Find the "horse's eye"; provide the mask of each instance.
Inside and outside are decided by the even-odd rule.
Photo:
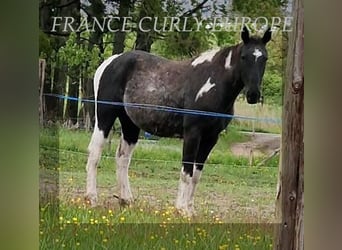
[[[245,59],[245,55],[242,55],[241,58],[243,61]]]

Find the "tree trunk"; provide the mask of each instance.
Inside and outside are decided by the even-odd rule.
[[[77,121],[78,102],[76,101],[67,100],[66,110],[65,117],[69,121],[71,125],[74,125]],[[68,77],[69,79],[68,92],[68,96],[70,97],[74,97],[78,98],[79,90],[79,79],[75,77]]]
[[[303,0],[295,0],[293,4],[293,10],[294,17],[293,30],[290,37],[289,52],[287,62],[283,112],[283,124],[282,143],[277,200],[276,213],[280,223],[277,229],[274,248],[283,250],[304,249],[304,242],[303,240],[304,232],[304,143],[303,139],[304,131],[304,7]]]
[[[39,24],[42,31],[50,34],[52,27],[52,16],[67,17],[71,17],[75,18],[74,28],[76,28],[80,22],[80,13],[81,1],[62,0],[58,1],[50,0],[44,1],[40,0],[40,6],[39,17],[40,21]],[[47,72],[50,72],[50,76],[45,82],[51,86],[45,85],[45,91],[49,93],[60,94],[64,94],[65,86],[66,72],[57,59],[55,63],[50,56],[47,60]],[[63,118],[63,106],[64,100],[53,97],[45,97],[46,112],[45,113],[45,119],[57,121]],[[63,19],[60,26],[57,27],[56,36],[50,37],[55,51],[58,51],[59,48],[64,45],[67,38],[63,33],[62,30],[64,26],[65,19]],[[77,112],[77,103],[75,103],[76,107]],[[70,109],[75,110],[75,107]],[[77,35],[79,39],[79,34],[77,34]]]
[[[45,100],[46,106],[46,119],[54,121],[57,121],[63,118],[63,108],[64,100],[62,99],[57,98],[49,96],[46,96]],[[58,63],[54,63],[52,64],[51,65],[51,84],[52,86],[51,93],[56,94],[64,94],[65,92],[65,74],[61,68],[57,67]]]
[[[100,51],[99,55],[100,59],[103,55],[104,51],[103,37],[104,33],[98,26],[95,26],[94,32],[91,32],[89,39],[88,48],[89,51],[93,51],[94,45],[97,45]],[[89,131],[94,125],[94,103],[84,102],[80,114],[82,115],[84,127]],[[88,8],[87,10],[91,15],[88,21],[91,21],[91,17],[96,17],[101,24],[103,21],[103,17],[105,9],[105,6],[101,0],[94,0]],[[82,78],[82,98],[94,100],[93,78],[93,74],[92,76],[87,75]],[[86,69],[89,65],[87,62]]]
[[[84,121],[84,125],[87,131],[88,131],[94,126],[95,120],[95,110],[94,103],[86,102],[84,102],[83,105]],[[94,100],[94,96],[93,79],[89,78],[85,78],[87,79],[84,79],[83,92],[83,98],[88,99]]]
[[[124,43],[126,36],[126,32],[121,31],[121,28],[120,29],[120,31],[114,33],[113,50],[112,54],[118,54],[123,52],[124,50]],[[119,13],[120,20],[118,23],[118,27],[121,27],[122,27],[123,22],[123,18],[121,17],[127,17],[129,14],[129,12],[131,1],[125,0],[120,0]]]
[[[152,43],[153,45],[152,32],[144,32],[139,29],[137,29],[137,37],[135,43],[135,49],[137,50],[141,50],[145,51],[150,52],[151,48]],[[148,1],[144,0],[143,0],[141,5],[140,8],[139,17],[138,21],[139,20],[146,16],[153,17],[157,14],[156,13],[152,13],[153,12],[153,8],[149,5],[154,4]],[[152,23],[153,22],[148,22],[143,24],[145,24],[146,25],[142,25],[144,30],[149,29],[153,30]],[[150,13],[147,12],[152,12]]]
[[[103,23],[103,19],[105,10],[105,6],[101,0],[93,0],[91,4],[88,8],[89,8],[88,11],[91,15],[92,16],[88,16],[88,22],[92,22],[92,18],[96,18],[100,23]],[[91,32],[89,39],[89,41],[88,50],[91,51],[95,43],[97,45],[102,55],[104,52],[103,36],[105,31],[102,30],[96,25],[93,32]]]
[[[72,76],[69,77],[68,96],[78,98],[79,94],[79,79],[80,71],[82,70],[80,66],[77,66],[72,68],[68,67],[69,72],[65,72],[70,75]],[[71,125],[75,125],[77,121],[78,107],[78,103],[79,102],[75,101],[66,100],[67,103],[66,108],[66,117],[65,117]],[[75,22],[76,28],[80,23],[81,19],[80,21],[81,16],[80,12],[81,8],[81,4],[80,1],[74,1],[76,2],[70,6],[74,7],[72,8],[65,9],[65,12],[69,13],[75,18]],[[79,46],[80,44],[80,32],[76,32],[76,41]]]

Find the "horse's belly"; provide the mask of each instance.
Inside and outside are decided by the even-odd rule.
[[[167,114],[163,111],[143,110],[135,110],[131,108],[126,108],[126,111],[129,116],[136,125],[143,130],[155,135],[163,137],[182,137],[183,125],[183,119],[178,115]]]
[[[167,111],[161,107],[173,107],[180,108],[181,97],[178,97],[173,91],[168,89],[164,85],[150,83],[145,86],[141,84],[134,84],[134,86],[127,86],[124,96],[124,102],[137,104],[140,107],[132,107],[126,106],[125,108],[128,115],[137,126],[143,130],[155,135],[165,137],[182,137],[183,131],[183,116],[173,112]]]

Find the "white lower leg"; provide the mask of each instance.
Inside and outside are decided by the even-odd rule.
[[[188,203],[189,191],[189,187],[191,182],[191,178],[189,174],[185,173],[183,167],[180,174],[179,186],[176,202],[176,208],[177,208],[184,211],[188,209]]]
[[[122,137],[116,153],[117,173],[117,182],[118,180],[120,202],[125,203],[131,203],[133,200],[133,196],[130,187],[128,176],[128,171],[131,158],[135,144],[133,144],[129,145]]]
[[[194,165],[193,175],[191,178],[189,174],[188,174],[184,172],[183,167],[180,176],[180,180],[177,198],[176,203],[176,207],[184,212],[188,215],[193,215],[194,213],[194,196],[197,184],[198,184],[201,175],[201,171],[196,169]]]
[[[98,129],[97,125],[95,125],[95,128],[90,142],[88,147],[88,151],[89,153],[86,167],[87,173],[86,197],[90,202],[92,206],[95,206],[97,202],[96,178],[97,174],[97,165],[101,156],[101,153],[105,142],[105,138],[104,137],[103,132]]]
[[[196,188],[197,185],[200,179],[201,175],[201,170],[196,169],[196,166],[194,166],[193,174],[191,184],[190,182],[189,195],[188,207],[190,211],[194,211],[194,196]]]

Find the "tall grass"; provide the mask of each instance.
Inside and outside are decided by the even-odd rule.
[[[251,105],[246,102],[239,99],[239,100],[235,102],[235,114],[238,115],[250,117],[255,117],[261,119],[257,121],[241,119],[234,119],[232,123],[237,129],[247,131],[253,131],[253,127],[256,132],[281,133],[281,123],[282,107],[280,106],[266,104],[262,105],[261,104]]]

